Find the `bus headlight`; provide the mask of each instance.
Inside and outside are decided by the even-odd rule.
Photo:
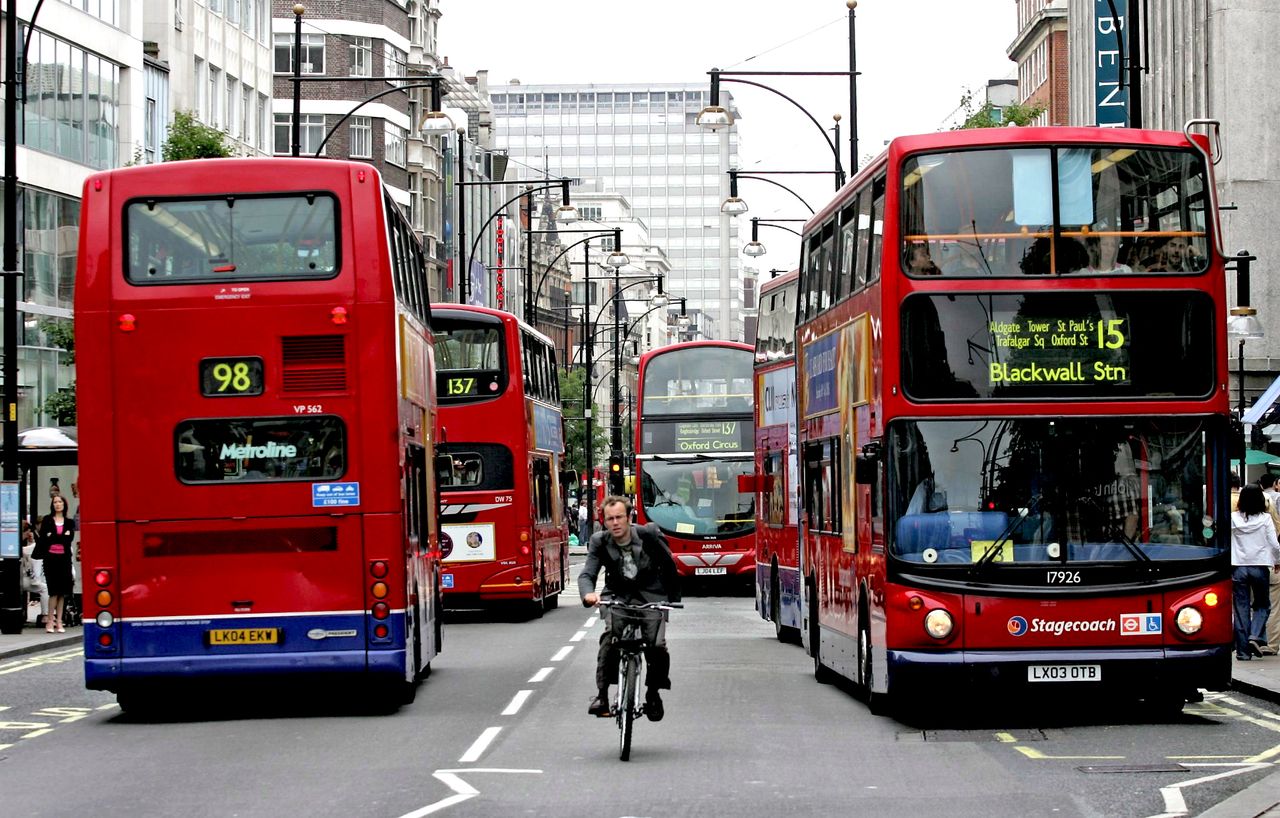
[[[1188,635],[1195,634],[1202,628],[1203,622],[1202,616],[1198,610],[1191,606],[1185,606],[1178,611],[1176,615],[1176,625],[1181,632]]]
[[[931,611],[926,615],[924,623],[926,632],[932,637],[938,639],[946,639],[953,631],[953,619],[949,613],[941,609],[936,609]]]

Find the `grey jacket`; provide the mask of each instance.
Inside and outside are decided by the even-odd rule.
[[[641,552],[636,561],[636,575],[632,578],[625,577],[623,570],[623,553],[607,530],[595,533],[591,538],[586,562],[578,580],[580,596],[594,592],[601,567],[605,568],[605,584],[604,593],[629,602],[677,602],[681,600],[677,569],[665,538],[655,525],[637,526],[633,524],[631,528],[632,541],[641,543]]]

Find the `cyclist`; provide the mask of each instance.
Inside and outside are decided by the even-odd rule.
[[[631,523],[632,504],[624,497],[608,496],[601,505],[605,529],[591,536],[586,563],[578,579],[580,594],[585,608],[596,605],[602,596],[595,591],[600,567],[605,569],[605,593],[623,603],[677,602],[681,599],[676,566],[665,538],[656,526],[636,526]],[[645,658],[648,665],[645,712],[650,721],[660,721],[664,712],[659,689],[670,689],[670,660],[661,619],[655,617],[644,622]],[[619,656],[609,627],[600,639],[596,675],[598,694],[587,709],[589,714],[602,717],[609,716],[609,685],[618,675]]]

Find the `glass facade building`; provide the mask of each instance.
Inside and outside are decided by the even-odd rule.
[[[738,129],[712,133],[696,126],[693,119],[709,100],[706,84],[530,85],[490,86],[498,148],[508,150],[516,166],[547,167],[552,175],[601,180],[604,189],[625,195],[637,216],[649,226],[651,243],[665,251],[672,267],[666,287],[672,294],[686,296],[689,313],[704,312],[718,322],[721,303],[721,203],[727,192],[727,168],[738,166]],[[716,332],[723,337],[741,337],[742,283],[737,254],[737,223],[727,218],[731,326]],[[722,105],[733,107],[728,94],[721,92]]]

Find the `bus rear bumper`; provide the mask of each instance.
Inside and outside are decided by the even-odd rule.
[[[1021,691],[1113,690],[1131,692],[1139,696],[1145,693],[1182,689],[1227,690],[1231,679],[1231,646],[1172,646],[1151,648],[995,651],[985,650],[933,651],[888,650],[891,691],[936,690],[945,684],[969,685],[982,690]],[[1060,681],[1031,681],[1032,667],[1041,668],[1095,668],[1088,671],[1056,671],[1065,678]],[[1037,675],[1045,676],[1047,671],[1037,670]]]
[[[405,675],[406,651],[402,649],[380,650],[315,651],[271,654],[228,654],[213,656],[182,656],[115,658],[87,658],[85,664],[86,688],[116,692],[121,686],[172,679],[194,680],[212,677],[264,678],[303,675],[317,675],[359,677],[388,676],[401,677]]]

